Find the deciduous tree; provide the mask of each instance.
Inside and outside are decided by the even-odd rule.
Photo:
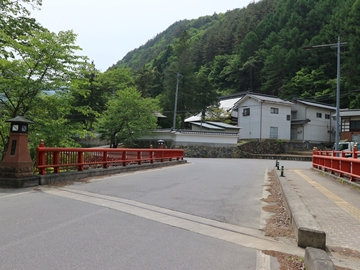
[[[134,144],[134,140],[143,135],[147,134],[157,127],[157,119],[154,113],[160,111],[159,105],[157,100],[150,98],[142,98],[140,92],[134,87],[126,87],[116,91],[114,97],[107,102],[107,110],[98,118],[97,127],[102,139],[109,141],[112,148],[116,148],[120,143],[128,146]]]

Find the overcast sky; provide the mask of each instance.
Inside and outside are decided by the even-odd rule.
[[[54,32],[58,32],[64,30],[72,30],[78,35],[77,44],[84,50],[79,54],[88,56],[90,60],[94,60],[97,69],[103,71],[120,60],[130,51],[144,44],[158,34],[165,30],[172,24],[177,21],[185,19],[195,19],[199,17],[216,13],[223,13],[229,10],[245,7],[254,0],[153,0],[43,0],[43,5],[40,11],[34,11],[32,14],[43,26]]]

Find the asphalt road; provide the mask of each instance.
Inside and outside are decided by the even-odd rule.
[[[261,253],[260,249],[291,249],[291,247],[282,246],[265,239],[259,230],[262,215],[261,202],[267,170],[273,169],[276,163],[272,160],[234,159],[188,159],[188,164],[94,179],[87,183],[77,183],[64,187],[43,187],[18,190],[0,190],[0,269],[271,269],[279,268],[275,260]],[[302,162],[282,161],[280,165],[290,168],[309,168],[312,163]]]

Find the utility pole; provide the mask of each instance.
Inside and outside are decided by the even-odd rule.
[[[303,47],[304,49],[309,50],[314,49],[312,48],[329,47],[336,47],[337,49],[337,77],[336,96],[336,121],[335,142],[335,150],[337,151],[339,150],[340,132],[340,55],[341,51],[340,48],[341,46],[346,44],[346,42],[340,43],[340,36],[338,36],[338,42],[333,44],[316,45],[312,45]]]
[[[175,98],[174,111],[173,126],[173,130],[177,129],[176,128],[176,119],[177,107],[178,91],[179,78],[182,76],[180,73],[177,73],[176,87]]]

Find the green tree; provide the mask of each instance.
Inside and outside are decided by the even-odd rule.
[[[174,54],[170,59],[171,62],[164,75],[164,92],[160,98],[166,111],[172,112],[174,108],[175,94],[175,87],[178,81],[177,115],[180,117],[180,125],[183,127],[185,116],[190,113],[195,113],[203,110],[208,106],[212,104],[216,101],[216,92],[210,83],[208,77],[210,70],[204,66],[198,71],[196,71],[191,44],[191,37],[185,30],[176,41],[173,48]],[[177,78],[177,74],[181,74],[181,78]]]
[[[224,110],[224,109],[219,107],[219,104],[208,107],[207,109],[205,117],[205,120],[210,121],[214,121],[226,123],[230,124],[231,122],[231,113],[228,111]]]
[[[100,73],[95,67],[94,61],[88,66],[82,71],[83,80],[79,81],[73,81],[72,89],[73,87],[77,91],[71,91],[71,104],[72,108],[68,117],[72,122],[79,122],[83,124],[85,128],[89,131],[93,130],[93,125],[96,119],[106,108],[106,103],[108,99],[107,95],[105,95],[101,86],[96,80]]]
[[[0,130],[2,142],[2,146],[6,146],[8,131],[4,120],[20,115],[27,116],[37,105],[37,98],[40,93],[51,90],[56,92],[67,92],[71,91],[72,82],[76,80],[82,80],[80,71],[86,65],[84,61],[85,57],[79,56],[75,54],[80,48],[74,44],[77,36],[71,31],[60,32],[59,34],[52,33],[48,31],[32,31],[31,35],[19,36],[17,40],[0,31],[0,39],[3,40],[17,57],[13,59],[0,58],[0,104],[2,111],[0,118],[1,126],[5,126],[5,129]]]
[[[29,9],[26,7],[30,7],[34,9],[39,9],[42,3],[42,0],[20,0],[16,1],[10,0],[0,0],[0,32],[3,37],[5,35],[14,40],[16,40],[20,37],[26,35],[31,35],[32,30],[38,30],[43,29],[36,21],[35,19],[29,17],[30,13]],[[11,46],[10,47],[6,39],[0,38],[0,57],[2,56],[5,58],[14,58],[15,56]]]
[[[44,140],[46,146],[51,147],[74,147],[79,145],[74,138],[77,137],[85,137],[87,133],[84,127],[81,123],[71,121],[67,118],[72,108],[71,103],[71,98],[65,93],[57,93],[53,94],[41,93],[36,99],[36,106],[28,113],[28,117],[34,120],[34,124],[30,126],[30,130],[29,137],[31,142],[34,143],[34,147],[37,147],[40,139]]]
[[[135,140],[143,135],[148,134],[157,127],[157,119],[154,113],[161,111],[157,100],[150,98],[142,98],[140,92],[134,87],[126,87],[116,91],[114,98],[109,100],[107,104],[107,110],[98,118],[97,127],[102,139],[109,141],[112,148],[117,148],[119,144],[123,144],[129,146],[133,145]]]

